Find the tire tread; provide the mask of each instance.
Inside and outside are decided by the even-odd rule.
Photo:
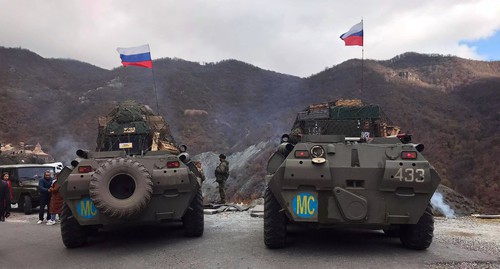
[[[432,206],[429,204],[424,213],[420,218],[417,224],[401,225],[401,232],[400,239],[403,245],[410,249],[418,250],[422,250],[426,249],[431,245],[433,237],[434,227],[434,220],[432,212]]]
[[[64,245],[68,248],[74,248],[82,246],[86,243],[87,239],[87,235],[84,229],[77,221],[73,216],[70,208],[64,202],[61,214],[61,232],[62,238]]]
[[[191,237],[198,237],[202,235],[204,231],[204,219],[203,198],[201,188],[198,188],[197,192],[186,212],[182,218],[183,223],[184,227],[184,232],[186,236]]]
[[[89,194],[95,206],[101,213],[114,218],[129,218],[141,212],[147,205],[151,199],[153,192],[153,184],[151,175],[145,167],[145,166],[140,163],[129,158],[115,158],[107,161],[100,166],[92,176],[89,187]],[[136,202],[131,206],[127,208],[116,208],[106,203],[106,196],[104,195],[105,191],[101,194],[102,182],[110,179],[104,177],[106,176],[106,171],[122,166],[134,169],[138,174],[137,178],[140,180],[144,180],[144,195],[140,196],[140,200]]]
[[[282,210],[280,205],[269,188],[266,188],[264,200],[265,200],[264,207],[264,242],[267,247],[272,249],[277,248],[281,248],[285,247],[286,241],[286,235],[287,231],[286,229],[287,221],[286,216]]]

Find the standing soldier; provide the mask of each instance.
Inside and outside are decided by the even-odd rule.
[[[300,125],[296,125],[292,130],[289,136],[290,140],[291,143],[296,144],[300,142],[304,133],[302,127],[301,129]]]
[[[220,201],[217,203],[222,203],[223,205],[226,201],[225,200],[225,192],[224,188],[225,182],[227,179],[229,175],[229,164],[227,160],[226,162],[226,157],[224,154],[220,154],[219,157],[220,160],[220,164],[216,167],[215,172],[216,181],[219,185]]]

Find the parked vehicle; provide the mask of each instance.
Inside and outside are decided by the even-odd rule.
[[[441,179],[435,169],[423,156],[424,145],[412,143],[410,134],[400,134],[398,127],[394,126],[377,105],[364,105],[358,100],[342,100],[336,102],[312,105],[299,113],[290,133],[283,135],[276,151],[269,160],[267,168],[264,215],[264,242],[268,248],[280,248],[286,246],[287,225],[291,223],[309,225],[317,228],[334,227],[373,229],[382,229],[390,236],[399,236],[402,243],[407,248],[421,250],[429,247],[433,239],[434,222],[430,200]]]
[[[55,162],[51,163],[45,163],[48,165],[54,166],[55,170],[56,173],[60,173],[63,168],[64,167],[62,162]]]
[[[61,232],[64,245],[70,249],[84,245],[88,236],[102,227],[108,227],[130,225],[139,225],[169,221],[183,221],[185,236],[202,236],[204,228],[203,201],[199,172],[187,153],[185,146],[177,146],[170,134],[169,128],[163,117],[155,115],[143,105],[128,102],[120,104],[107,116],[99,118],[99,125],[96,151],[77,150],[76,154],[78,158],[71,162],[71,166],[63,169],[59,175],[58,182],[64,201],[61,219]]]
[[[54,166],[49,164],[15,164],[11,165],[0,165],[0,174],[7,172],[11,181],[12,185],[13,198],[11,202],[13,204],[18,204],[18,208],[26,214],[31,214],[33,209],[39,206],[39,192],[38,187],[39,179],[43,178],[45,171],[49,170],[53,177],[55,170]]]

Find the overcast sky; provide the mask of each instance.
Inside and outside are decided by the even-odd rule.
[[[25,48],[47,58],[71,58],[108,69],[120,66],[120,60],[116,48],[150,44],[153,59],[167,57],[199,62],[216,62],[226,59],[236,59],[272,71],[305,77],[315,74],[351,58],[361,58],[361,46],[345,46],[339,36],[364,18],[364,59],[386,60],[408,51],[457,55],[464,58],[484,60],[500,60],[500,0],[421,0],[341,1],[323,0],[303,1],[219,0],[178,1],[160,0],[139,1],[124,0],[0,0],[0,46]]]

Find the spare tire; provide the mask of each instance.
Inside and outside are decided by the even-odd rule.
[[[151,199],[153,183],[151,175],[142,164],[129,158],[115,158],[104,162],[95,172],[92,176],[90,181],[89,192],[91,198],[96,208],[102,213],[108,216],[116,218],[129,218],[137,214],[145,208]]]

